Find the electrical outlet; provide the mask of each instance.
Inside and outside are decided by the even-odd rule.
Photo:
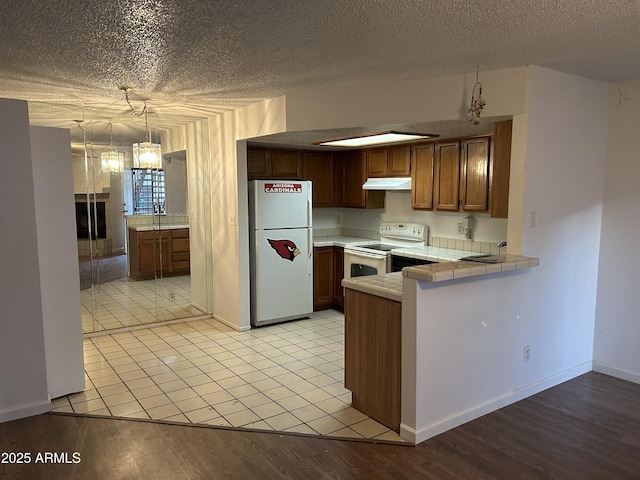
[[[463,223],[457,223],[457,232],[458,234],[462,234],[466,233],[464,231]]]
[[[525,346],[524,349],[523,361],[525,362],[529,362],[530,360],[530,346]]]
[[[171,301],[175,301],[175,292],[171,291],[169,293],[169,300]]]
[[[535,228],[536,224],[536,211],[529,211],[529,228]]]

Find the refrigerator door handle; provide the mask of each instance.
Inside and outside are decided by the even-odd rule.
[[[307,261],[308,269],[308,276],[312,275],[313,250],[312,232],[312,228],[307,228],[308,236],[308,243],[307,247],[308,255],[308,263]]]
[[[311,182],[308,182],[309,188],[308,187],[307,202],[307,225],[310,229],[312,226],[312,210],[313,206],[312,201],[312,191],[310,186]]]

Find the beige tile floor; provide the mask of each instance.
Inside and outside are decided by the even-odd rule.
[[[127,276],[81,291],[82,327],[84,333],[130,327],[202,315],[201,311],[191,305],[191,294],[190,275],[151,280],[136,281]]]
[[[52,400],[54,411],[137,418],[344,437],[402,441],[396,433],[351,407],[351,393],[343,387],[344,316],[340,313],[331,310],[316,313],[309,319],[295,321],[239,332],[213,319],[200,319],[84,339],[86,389],[82,392]]]

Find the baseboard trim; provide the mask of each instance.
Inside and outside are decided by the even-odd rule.
[[[15,406],[3,409],[0,409],[0,423],[2,423],[18,419],[45,413],[51,410],[51,404],[49,398],[39,401]]]
[[[621,369],[594,362],[593,370],[599,373],[605,374],[610,376],[629,381],[635,383],[640,384],[640,373],[631,372]]]
[[[236,330],[236,331],[243,332],[251,330],[251,326],[239,326],[213,313],[212,317],[216,320],[217,320],[226,325]]]
[[[428,439],[475,419],[545,390],[593,370],[593,362],[589,361],[523,387],[503,394],[461,411],[452,414],[433,423],[416,428],[404,424],[400,424],[400,436],[414,444],[418,444]]]

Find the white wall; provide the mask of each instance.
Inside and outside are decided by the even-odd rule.
[[[640,258],[638,254],[638,233],[640,229],[640,190],[637,185],[640,174],[640,163],[638,159],[638,129],[640,125],[640,80],[610,86],[610,128],[607,157],[600,256],[598,276],[598,288],[594,346],[594,369],[603,372],[640,383],[640,323],[637,318],[640,307],[640,298],[637,287],[638,282],[636,273],[640,270]]]
[[[211,186],[211,207],[213,256],[213,312],[215,318],[239,330],[250,329],[249,261],[249,242],[246,158],[246,142],[242,139],[282,132],[285,127],[286,115],[283,96],[254,104],[220,116],[210,118],[211,132],[211,169],[208,176]]]
[[[75,208],[74,204],[70,134],[69,130],[43,127],[31,127],[31,152],[33,168],[40,278],[44,330],[48,393],[53,398],[83,390],[85,386],[79,275],[77,246],[75,230]]]
[[[413,399],[415,406],[403,403],[403,423],[408,422],[407,432],[421,440],[591,369],[607,129],[608,89],[606,84],[535,67],[529,67],[526,119],[519,118],[518,127],[526,131],[526,135],[516,134],[516,149],[523,157],[512,163],[512,205],[521,205],[524,212],[536,210],[536,228],[523,227],[519,234],[524,255],[540,258],[540,266],[521,273],[501,274],[491,278],[462,280],[436,286],[421,284],[412,289],[416,304],[417,343],[413,350],[419,353],[419,367],[415,369],[417,391],[406,395],[406,401]],[[531,360],[523,366],[523,347],[530,346]],[[528,216],[510,210],[509,232],[514,237],[511,215]],[[411,357],[403,357],[403,368],[411,363]]]
[[[0,99],[0,157],[2,161],[2,174],[0,178],[0,221],[3,230],[0,239],[0,324],[1,329],[0,340],[0,422],[49,411],[50,405],[47,390],[47,381],[42,310],[34,192],[34,180],[31,160],[29,122],[26,102],[18,100]]]

